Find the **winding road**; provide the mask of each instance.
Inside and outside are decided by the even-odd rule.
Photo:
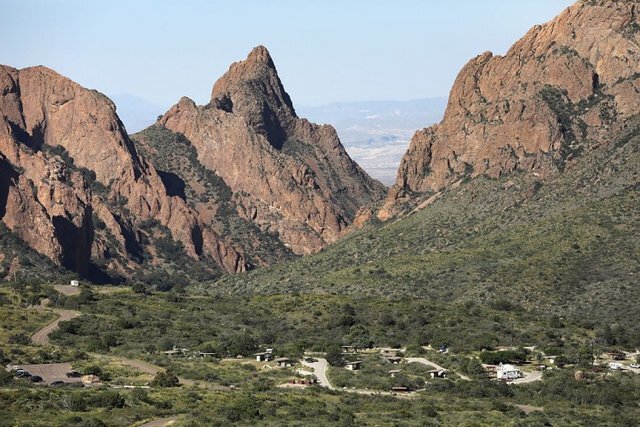
[[[301,364],[305,366],[310,367],[314,369],[314,374],[316,377],[320,386],[333,390],[337,389],[332,386],[328,379],[327,375],[328,363],[326,359],[316,357],[316,362],[308,362],[304,360],[301,361]]]
[[[59,318],[51,322],[38,331],[31,337],[31,341],[36,344],[47,345],[49,341],[49,335],[56,330],[57,330],[61,321],[68,321],[72,319],[81,315],[82,314],[76,311],[59,309],[52,310],[59,315]]]
[[[59,315],[59,318],[51,322],[32,335],[31,340],[34,344],[47,345],[49,341],[49,335],[53,332],[58,329],[60,322],[70,320],[83,314],[77,311],[58,309],[52,310]],[[139,360],[130,359],[122,357],[96,354],[92,354],[93,357],[98,358],[113,360],[134,368],[144,373],[154,375],[164,370],[164,368]],[[191,380],[179,377],[180,384],[191,386],[196,383]]]

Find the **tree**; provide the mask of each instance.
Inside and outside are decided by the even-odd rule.
[[[328,362],[331,366],[340,367],[344,366],[345,362],[342,356],[342,348],[337,344],[331,344],[328,348],[326,352],[326,358]]]
[[[356,324],[350,328],[349,332],[344,338],[346,344],[354,346],[360,348],[370,348],[372,345],[372,343],[368,329],[362,325]]]
[[[156,374],[151,384],[152,386],[165,387],[175,387],[179,385],[179,380],[176,374],[170,370],[165,371],[161,371]]]
[[[477,377],[481,377],[486,375],[486,371],[480,362],[477,358],[473,358],[471,359],[470,359],[465,368],[465,372],[470,375]]]
[[[4,369],[0,369],[0,385],[6,385],[13,381],[13,376],[11,372],[5,371]]]
[[[148,291],[147,286],[139,282],[137,283],[135,283],[132,287],[132,289],[135,293],[143,295],[147,295],[148,293]]]
[[[592,366],[594,361],[594,357],[593,352],[591,346],[587,345],[582,345],[578,350],[576,357],[576,363],[581,366],[586,367]]]
[[[83,287],[80,292],[80,293],[77,298],[78,303],[81,304],[88,304],[94,301],[95,297],[93,293],[90,288],[86,287]]]

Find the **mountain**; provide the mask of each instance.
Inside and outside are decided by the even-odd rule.
[[[415,129],[425,125],[436,123],[441,120],[446,106],[446,98],[425,98],[406,101],[368,101],[335,103],[314,107],[304,106],[297,109],[306,117],[318,123],[331,123],[336,129],[349,155],[370,175],[387,185],[392,185],[395,181],[400,161],[408,146]]]
[[[86,89],[49,69],[41,66],[18,70],[3,65],[0,69],[0,109],[2,120],[0,128],[0,167],[2,171],[0,187],[0,218],[8,230],[28,246],[69,270],[87,278],[111,281],[160,268],[172,271],[182,264],[190,267],[200,259],[212,261],[203,270],[202,277],[210,277],[222,271],[233,272],[244,270],[249,267],[244,257],[214,231],[205,228],[198,217],[181,198],[169,195],[157,171],[141,156],[127,135],[111,101],[99,92]]]
[[[165,109],[146,100],[131,94],[123,93],[109,97],[117,107],[117,113],[129,133],[134,133],[142,130],[154,124],[158,116],[163,113]]]
[[[640,269],[640,216],[638,206],[640,191],[640,80],[639,65],[640,25],[635,1],[580,1],[547,25],[535,27],[503,57],[483,54],[464,67],[453,88],[444,120],[439,125],[417,132],[401,166],[397,180],[377,217],[388,221],[380,222],[371,211],[372,221],[319,254],[215,282],[210,288],[230,293],[311,293],[425,299],[435,308],[453,305],[460,308],[481,304],[533,316],[544,322],[553,315],[593,328],[613,326],[633,332],[640,312],[636,299]]]
[[[553,21],[533,28],[503,56],[495,56],[487,52],[470,61],[459,74],[451,91],[444,119],[441,123],[417,132],[401,164],[396,181],[377,217],[385,219],[409,210],[433,194],[464,179],[485,176],[495,178],[521,171],[537,174],[541,179],[548,179],[570,167],[585,153],[611,142],[611,135],[624,129],[638,112],[640,77],[638,66],[640,58],[640,21],[637,1],[584,0],[567,9]]]
[[[33,261],[31,249],[79,276],[96,281],[143,280],[164,286],[239,272],[301,254],[317,251],[340,236],[361,206],[382,199],[385,187],[368,177],[347,155],[332,127],[314,125],[296,116],[266,48],[256,48],[245,62],[237,63],[215,84],[211,104],[199,108],[185,97],[155,124],[131,140],[116,112],[114,103],[101,93],[86,89],[44,66],[21,69],[0,66],[0,219],[4,225],[3,232],[12,234],[0,249],[0,264],[5,274],[17,275],[13,266],[20,265],[20,252]]]
[[[210,104],[198,106],[188,98],[183,98],[158,121],[158,126],[182,135],[194,147],[199,163],[217,175],[229,187],[238,215],[254,224],[264,232],[273,234],[297,255],[316,252],[329,243],[336,241],[354,219],[359,208],[384,197],[385,187],[369,177],[346,153],[334,128],[328,125],[318,126],[298,117],[289,96],[285,91],[267,49],[260,45],[251,51],[246,60],[234,64],[213,86]]]

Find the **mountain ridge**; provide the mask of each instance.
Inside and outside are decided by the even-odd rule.
[[[444,119],[441,123],[417,132],[401,164],[396,181],[378,215],[379,219],[387,219],[412,209],[420,194],[438,191],[468,176],[472,178],[484,175],[495,178],[523,169],[546,177],[560,172],[583,152],[606,142],[608,133],[624,126],[624,121],[635,115],[638,98],[638,70],[640,34],[640,22],[636,13],[637,1],[579,1],[547,24],[535,26],[502,57],[487,52],[473,59],[462,69],[452,89]]]
[[[0,136],[0,167],[4,172],[0,187],[0,218],[10,232],[35,250],[82,277],[107,281],[166,279],[177,273],[199,280],[225,273],[235,273],[288,258],[295,253],[310,253],[339,238],[361,205],[383,197],[384,187],[370,178],[346,155],[334,130],[298,119],[265,47],[256,47],[246,60],[232,65],[229,72],[215,83],[211,103],[200,110],[185,97],[155,125],[156,129],[180,112],[203,113],[214,121],[199,123],[220,130],[223,149],[237,151],[229,157],[221,150],[214,150],[206,134],[184,144],[182,132],[150,131],[142,134],[143,145],[128,136],[111,100],[97,91],[86,89],[46,67],[33,67],[22,70],[0,66],[0,109],[3,119]],[[197,179],[205,181],[206,195],[191,191],[189,196],[208,199],[210,206],[187,199],[184,180],[173,172],[156,168],[154,155],[162,142],[182,151],[188,161],[181,170],[194,172],[192,186],[202,189]],[[234,158],[241,163],[231,173],[220,178],[221,167]],[[245,172],[255,168],[261,172],[249,183],[241,181]],[[269,171],[261,167],[262,153],[271,149]],[[253,147],[253,165],[241,162],[249,147]],[[225,222],[215,218],[219,208],[233,218]],[[179,124],[193,129],[192,116]],[[250,195],[257,188],[269,197]],[[245,241],[232,234],[239,229]],[[231,190],[233,201],[226,196]],[[301,148],[309,153],[296,153]],[[238,140],[250,145],[242,147]]]

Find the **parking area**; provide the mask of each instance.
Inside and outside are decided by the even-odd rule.
[[[9,369],[14,369],[21,368],[28,372],[33,376],[38,376],[42,377],[43,381],[41,384],[50,384],[56,381],[61,381],[65,383],[81,383],[82,379],[79,377],[67,377],[67,373],[73,370],[70,364],[66,363],[56,363],[52,364],[19,365],[12,365]]]

